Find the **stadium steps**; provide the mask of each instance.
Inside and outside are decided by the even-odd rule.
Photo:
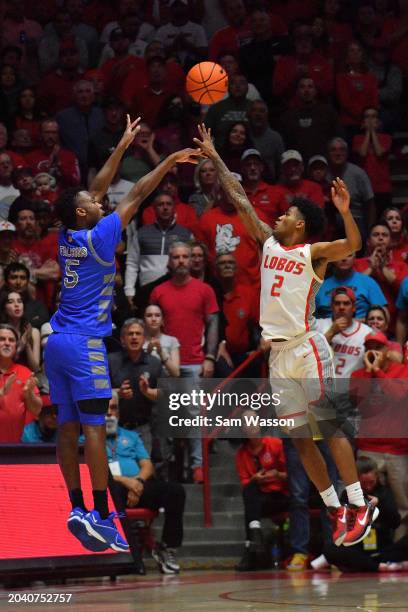
[[[185,484],[186,496],[186,502],[184,518],[184,535],[183,546],[177,551],[184,569],[216,569],[224,567],[232,567],[239,559],[242,553],[245,536],[241,489],[235,468],[235,449],[226,441],[217,441],[217,453],[210,455],[211,501],[213,526],[209,528],[204,528],[203,497],[202,485],[193,484]],[[163,517],[161,514],[154,524],[156,538],[160,539]]]

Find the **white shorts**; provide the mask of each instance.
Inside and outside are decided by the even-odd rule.
[[[336,411],[334,403],[334,382],[335,376],[331,349],[324,335],[318,332],[310,332],[298,338],[283,342],[272,342],[269,364],[269,373],[272,391],[280,394],[280,405],[274,407],[278,418],[292,418],[295,424],[287,428],[294,429],[311,423],[310,414],[317,421],[325,421],[334,420],[336,416]]]

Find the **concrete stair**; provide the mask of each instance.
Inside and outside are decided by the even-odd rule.
[[[203,487],[195,484],[185,484],[186,496],[186,504],[184,518],[184,535],[183,546],[177,551],[183,567],[203,567],[207,568],[225,566],[230,567],[237,562],[242,553],[245,536],[241,489],[235,468],[235,457],[236,449],[231,447],[228,441],[217,441],[217,452],[210,455],[211,506],[213,510],[212,516],[213,526],[208,528],[204,527],[203,498]],[[163,518],[161,515],[154,523],[156,537],[160,539]]]

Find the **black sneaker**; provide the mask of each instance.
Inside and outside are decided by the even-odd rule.
[[[175,550],[164,546],[161,544],[152,550],[152,557],[157,563],[161,572],[164,574],[176,574],[180,572],[180,567],[177,561],[175,554]]]

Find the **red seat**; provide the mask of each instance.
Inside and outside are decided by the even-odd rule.
[[[146,549],[150,551],[155,548],[156,542],[151,527],[154,520],[158,515],[157,511],[152,510],[145,508],[127,508],[125,511],[126,516],[129,521],[137,521],[140,541],[141,553]]]

